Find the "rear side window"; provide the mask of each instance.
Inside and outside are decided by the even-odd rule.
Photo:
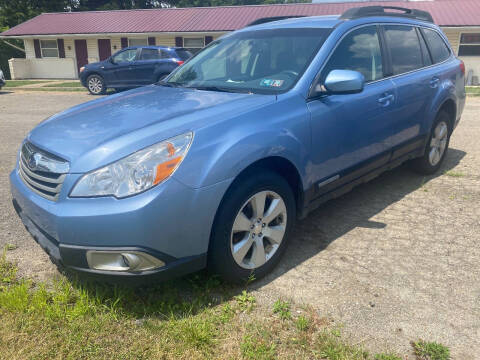
[[[444,62],[450,55],[450,51],[444,41],[441,37],[436,31],[428,29],[422,29],[430,49],[431,55],[434,63]]]
[[[424,67],[422,53],[418,36],[415,27],[400,25],[385,25],[385,36],[387,44],[390,50],[393,74],[396,75],[404,73]]]
[[[432,60],[427,46],[425,41],[424,36],[419,33],[419,39],[423,56],[424,64],[425,66],[429,66],[432,65]],[[416,29],[419,31],[420,31],[418,28]]]
[[[189,51],[184,49],[177,49],[176,52],[179,58],[184,61],[188,60],[192,55],[193,54]]]
[[[382,60],[379,37],[376,26],[369,26],[360,28],[349,33],[340,43],[331,56],[326,65],[322,74],[323,81],[327,77],[328,73],[333,70],[350,70],[357,71],[363,74],[366,82],[374,81],[383,78],[383,71]]]
[[[141,50],[140,60],[156,60],[161,58],[161,56],[158,50],[156,49],[151,49],[145,48]]]

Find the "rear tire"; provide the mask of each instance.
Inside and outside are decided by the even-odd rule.
[[[270,272],[277,264],[285,251],[296,216],[296,205],[293,193],[287,181],[279,175],[269,170],[263,169],[255,169],[245,174],[234,182],[222,201],[217,213],[212,232],[208,256],[208,267],[211,272],[221,275],[226,281],[238,283],[248,281],[253,274],[254,279],[261,278]]]
[[[413,170],[422,175],[429,175],[438,171],[442,165],[448,151],[450,138],[452,131],[450,123],[450,117],[448,113],[444,111],[440,111],[432,127],[431,133],[428,140],[424,155],[423,156],[412,161],[412,166]]]
[[[87,78],[87,88],[92,95],[101,95],[105,94],[107,89],[106,86],[104,79],[99,75],[95,74],[91,75]]]

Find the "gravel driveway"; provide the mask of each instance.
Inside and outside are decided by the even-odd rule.
[[[469,98],[463,118],[452,138],[450,151],[441,174],[424,178],[414,174],[405,166],[389,172],[346,195],[326,204],[297,225],[293,243],[279,266],[269,277],[253,285],[255,294],[259,303],[270,304],[278,298],[288,299],[298,304],[310,304],[320,315],[343,325],[345,333],[352,337],[352,342],[364,344],[368,349],[391,350],[407,353],[410,348],[409,341],[421,338],[430,341],[438,341],[450,347],[454,359],[480,359],[480,98]],[[18,248],[8,252],[9,259],[17,261],[21,274],[37,280],[44,279],[56,274],[56,270],[43,252],[30,237],[17,218],[11,205],[8,181],[8,174],[14,166],[18,146],[29,130],[46,116],[95,97],[78,93],[0,92],[0,229],[0,246],[13,243]]]

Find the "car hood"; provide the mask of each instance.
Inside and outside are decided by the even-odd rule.
[[[97,69],[103,65],[104,65],[109,62],[107,61],[109,60],[103,60],[103,61],[91,63],[85,65],[85,69]]]
[[[103,165],[150,145],[188,131],[194,131],[213,122],[232,117],[275,101],[276,97],[272,95],[263,95],[207,91],[151,85],[81,104],[48,118],[31,131],[26,139],[41,148],[65,159],[71,163],[71,172],[86,172]]]

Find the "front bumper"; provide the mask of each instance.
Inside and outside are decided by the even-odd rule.
[[[224,182],[200,189],[193,189],[172,178],[160,185],[141,194],[120,200],[111,197],[76,199],[67,197],[67,192],[71,187],[65,185],[75,179],[66,182],[58,203],[48,200],[32,192],[22,181],[15,170],[10,175],[11,191],[15,208],[25,226],[35,239],[50,256],[54,262],[70,269],[98,277],[114,277],[124,279],[135,277],[165,279],[196,271],[205,267],[211,226],[220,201],[230,182]],[[90,269],[85,255],[88,250],[104,250],[141,251],[157,258],[165,263],[164,267],[142,272],[126,272],[102,271]]]

